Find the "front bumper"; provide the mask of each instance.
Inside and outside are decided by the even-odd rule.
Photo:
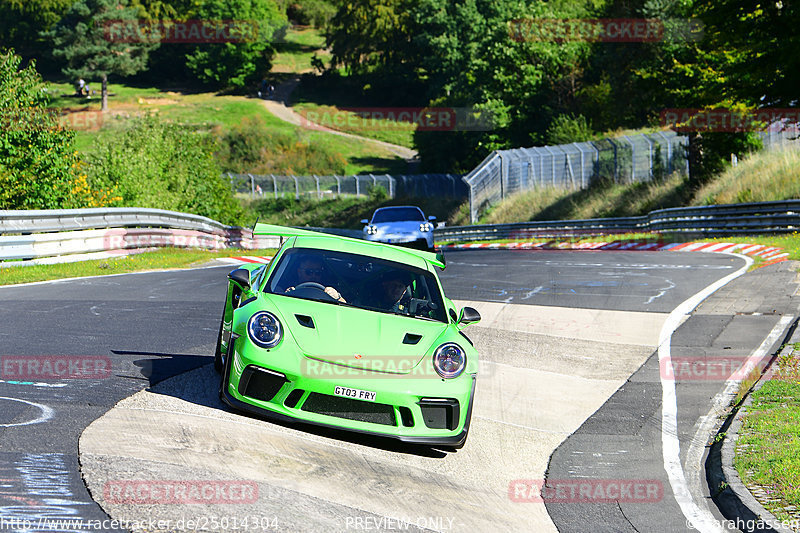
[[[433,236],[417,235],[404,235],[379,234],[375,235],[366,235],[365,240],[401,246],[405,246],[423,250],[429,250],[434,248],[434,241]]]
[[[220,395],[223,401],[234,408],[264,417],[285,422],[299,422],[394,439],[407,443],[434,446],[461,447],[464,443],[468,433],[475,388],[475,375],[465,374],[453,380],[446,380],[383,374],[380,378],[375,378],[376,373],[328,363],[317,362],[327,375],[306,376],[290,365],[266,364],[261,350],[248,346],[244,346],[244,354],[237,351],[237,345],[246,344],[246,340],[240,338],[230,344]],[[336,386],[376,392],[375,402],[345,398],[333,394]]]

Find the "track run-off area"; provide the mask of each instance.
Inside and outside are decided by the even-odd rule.
[[[440,275],[446,292],[460,307],[470,305],[482,314],[481,322],[464,330],[482,354],[472,421],[467,445],[457,451],[410,446],[343,432],[269,422],[229,411],[217,397],[219,379],[211,364],[229,265],[187,270],[98,277],[0,288],[3,375],[0,387],[0,451],[3,457],[0,517],[39,523],[62,519],[93,521],[113,529],[144,531],[208,530],[269,531],[727,531],[705,481],[706,452],[735,384],[727,378],[740,367],[757,364],[774,353],[798,316],[795,264],[784,261],[748,272],[749,257],[729,253],[624,251],[503,250],[448,250],[447,267]],[[88,364],[96,373],[85,379],[38,379],[13,373],[19,362]],[[148,489],[150,498],[123,498],[129,488]],[[34,531],[87,531],[73,526],[55,527],[51,523]],[[178,489],[195,494],[196,502],[175,496]]]

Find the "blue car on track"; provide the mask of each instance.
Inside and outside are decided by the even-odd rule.
[[[376,209],[370,220],[364,219],[360,223],[365,224],[363,231],[365,240],[413,247],[430,251],[434,250],[434,238],[433,233],[435,216],[426,217],[421,209],[414,206],[391,206]]]

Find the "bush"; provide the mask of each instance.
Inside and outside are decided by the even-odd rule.
[[[548,145],[554,145],[567,144],[575,142],[583,142],[593,140],[596,136],[586,118],[582,115],[575,116],[571,114],[567,115],[563,114],[554,118],[547,131],[547,141]]]
[[[219,144],[218,156],[224,172],[247,172],[258,174],[290,174],[305,175],[318,174],[325,175],[345,173],[347,161],[341,154],[318,144],[301,141],[298,133],[287,133],[271,130],[262,117],[257,116],[246,119],[226,132],[218,134]]]
[[[0,53],[0,209],[46,209],[96,207],[106,205],[111,201],[106,194],[97,192],[89,186],[82,164],[74,148],[74,131],[62,126],[57,115],[46,108],[47,94],[33,63],[20,71],[21,58],[10,51]]]
[[[134,119],[128,127],[115,135],[99,140],[95,150],[89,156],[89,174],[91,182],[97,186],[114,189],[119,198],[114,205],[165,209],[193,213],[211,218],[227,224],[243,223],[244,213],[242,207],[234,197],[229,184],[222,176],[222,171],[213,154],[215,146],[209,134],[188,130],[185,126],[161,122],[153,116]]]

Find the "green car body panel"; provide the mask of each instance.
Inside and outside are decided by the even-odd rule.
[[[445,267],[442,255],[377,243],[278,226],[257,225],[254,234],[288,237],[269,265],[246,264],[229,275],[228,290],[220,330],[215,363],[221,372],[220,397],[232,407],[269,418],[306,423],[398,439],[405,442],[438,446],[462,447],[467,437],[478,370],[478,353],[461,330],[479,319],[477,313],[469,320],[462,320],[452,301],[445,298],[434,266]],[[284,255],[304,251],[364,260],[359,266],[401,265],[434,282],[439,294],[429,298],[444,303],[444,314],[432,310],[411,316],[295,296],[269,288],[280,278],[278,270]],[[281,334],[278,344],[265,349],[255,341],[249,330],[250,318],[265,310],[280,322]],[[457,344],[467,359],[457,377],[443,378],[434,367],[434,353],[447,342]]]

